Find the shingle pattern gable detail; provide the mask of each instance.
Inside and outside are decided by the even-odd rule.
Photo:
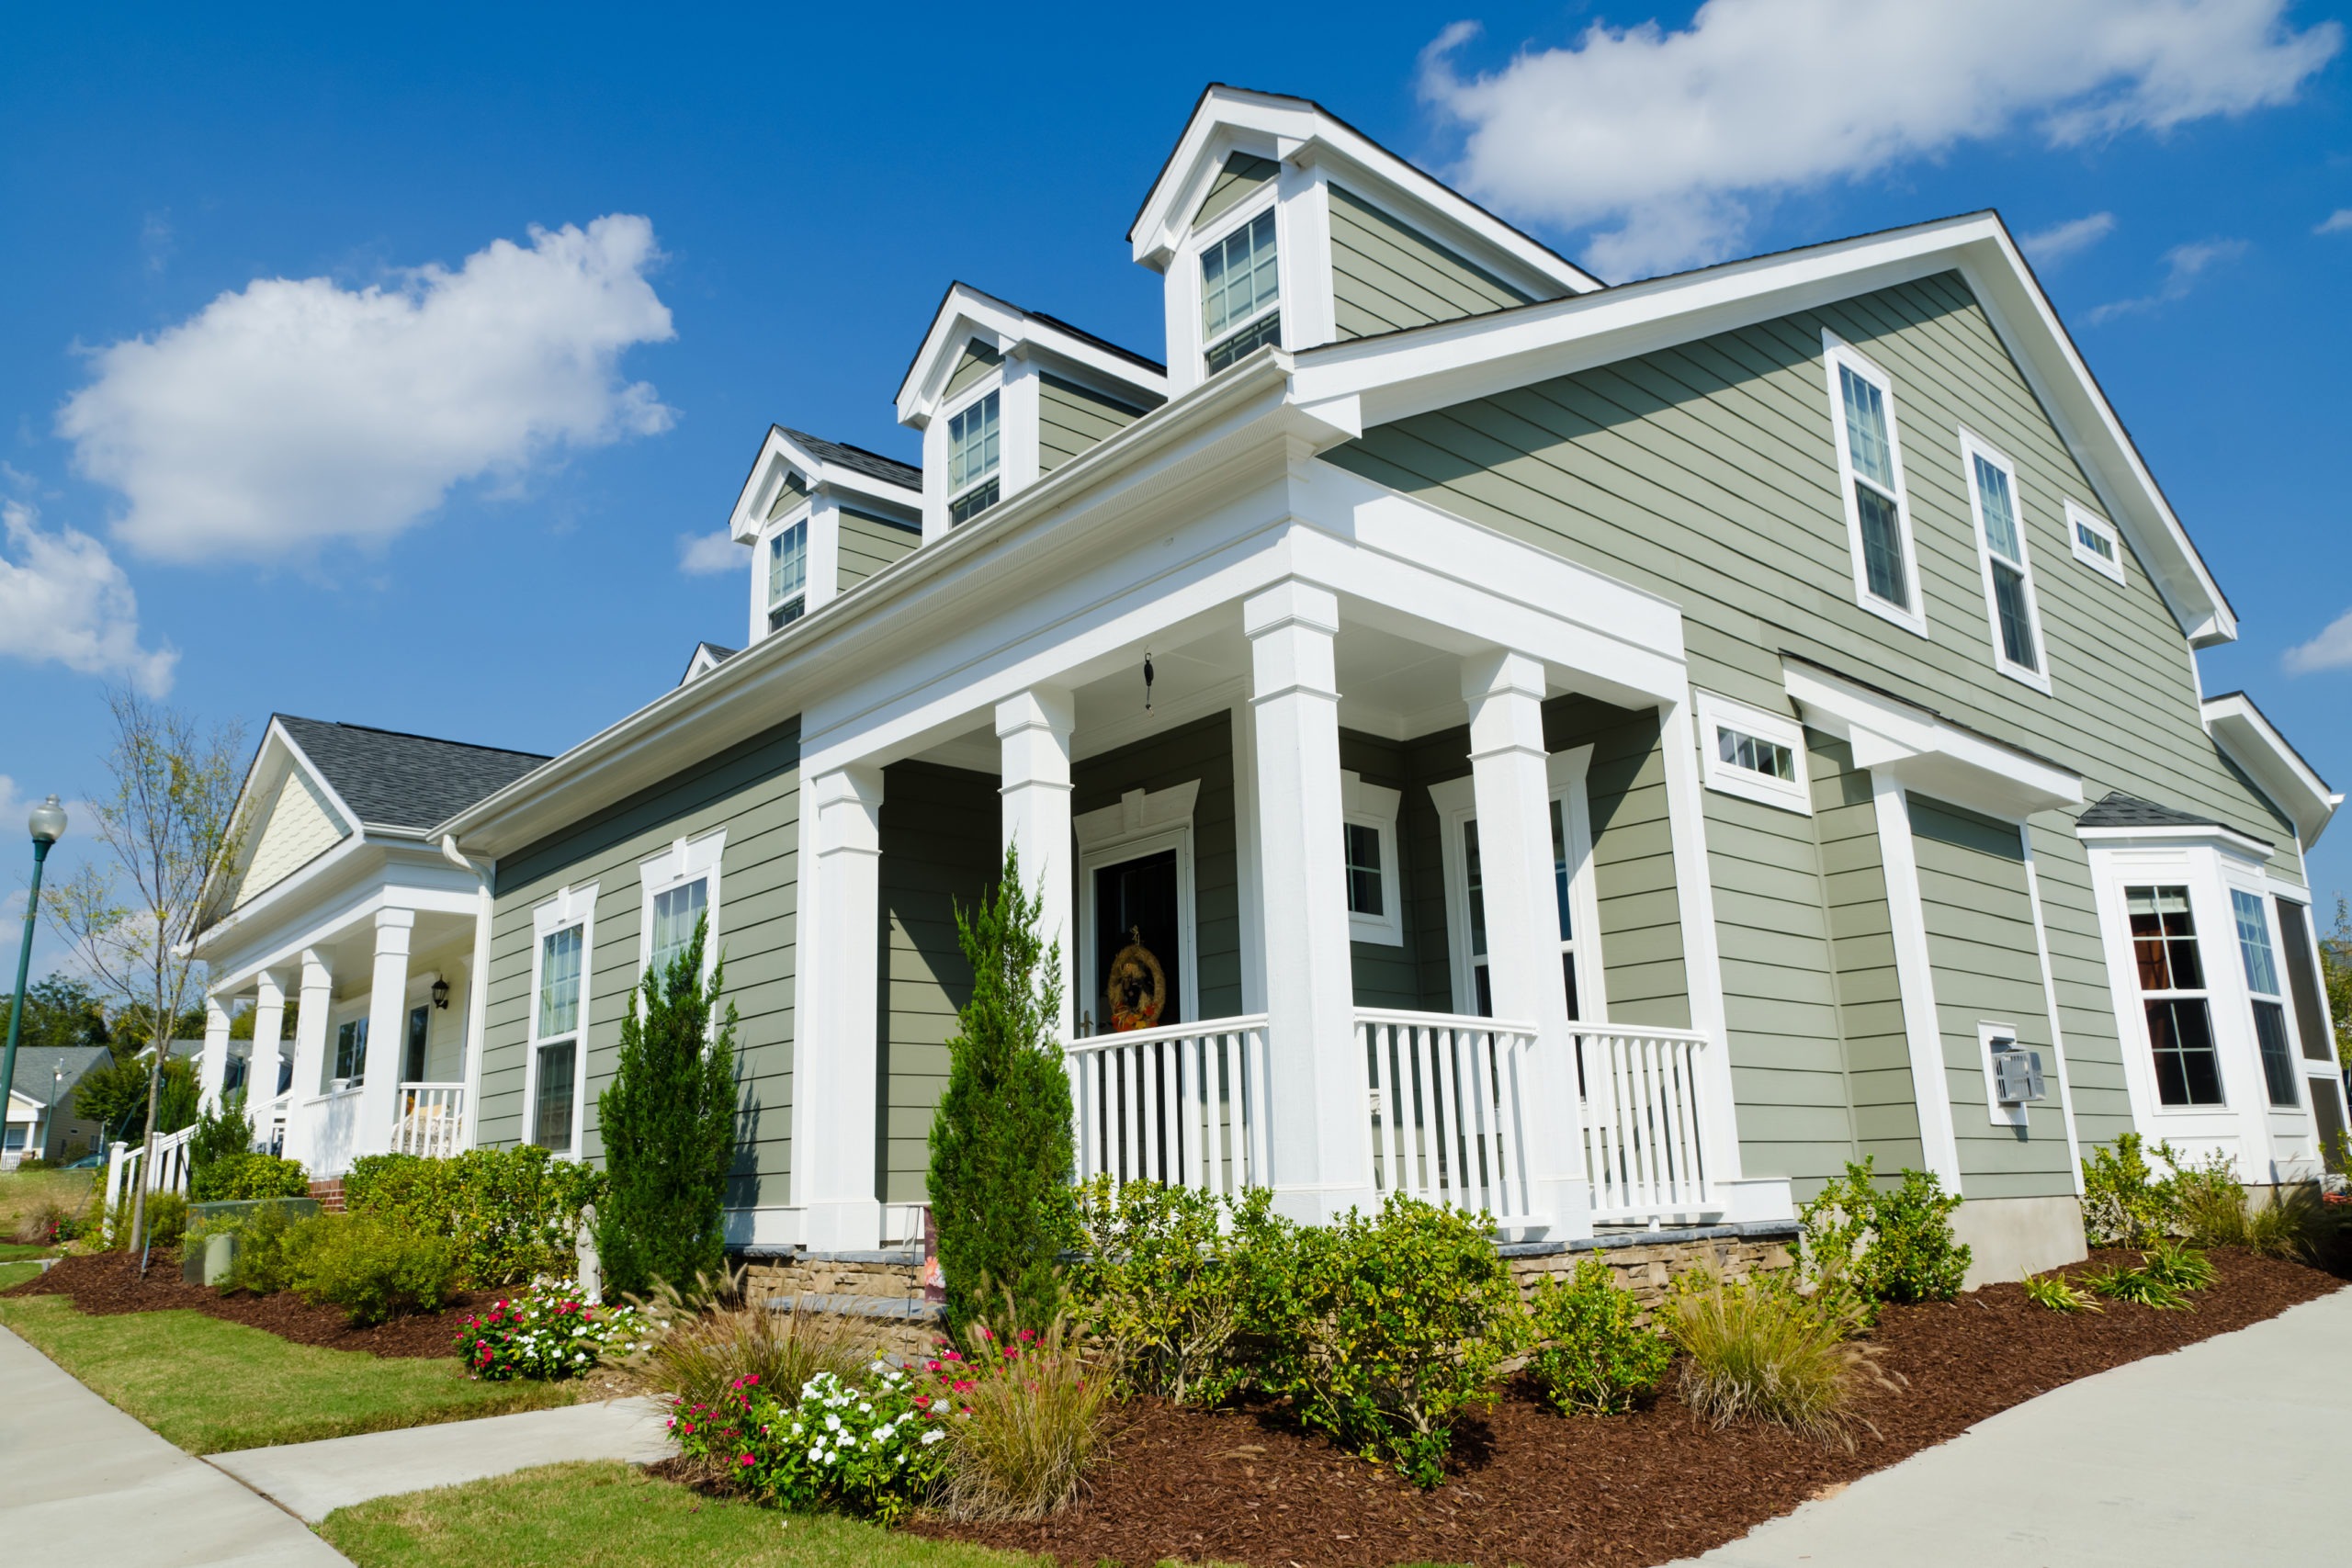
[[[336,793],[366,824],[421,829],[430,828],[550,760],[544,755],[496,749],[397,732],[280,715],[277,721]]]

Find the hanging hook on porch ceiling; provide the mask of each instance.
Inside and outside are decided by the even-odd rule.
[[[1148,714],[1152,709],[1152,691],[1155,679],[1155,670],[1150,652],[1147,649],[1143,668],[1145,693],[1144,711]]]

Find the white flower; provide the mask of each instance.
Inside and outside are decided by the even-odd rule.
[[[842,1430],[842,1423],[838,1416],[829,1414],[826,1417],[825,1425],[828,1431],[838,1432]]]
[[[922,1446],[928,1446],[943,1439],[946,1434],[942,1428],[933,1427],[924,1433],[921,1440]]]
[[[824,1451],[821,1446],[810,1448],[808,1458],[813,1462],[821,1462],[824,1456]]]

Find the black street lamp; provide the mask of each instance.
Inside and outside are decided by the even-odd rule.
[[[51,847],[64,834],[68,820],[57,795],[52,794],[28,815],[28,827],[33,844],[34,864],[26,908],[17,974],[4,1058],[0,1060],[0,1104],[6,1104],[6,1096],[13,1091],[14,1072],[21,1033],[29,964],[34,941],[43,863]]]

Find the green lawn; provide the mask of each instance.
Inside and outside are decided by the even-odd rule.
[[[615,1461],[549,1466],[469,1484],[388,1497],[335,1511],[319,1528],[324,1539],[363,1568],[467,1568],[492,1562],[503,1568],[639,1568],[647,1563],[728,1563],[732,1568],[1001,1568],[1035,1560],[906,1535],[833,1516],[787,1515],[742,1504],[707,1499]]]
[[[79,1314],[63,1296],[0,1299],[0,1322],[39,1348],[82,1382],[183,1449],[198,1454],[465,1419],[573,1402],[573,1384],[469,1382],[455,1359],[379,1359],[363,1353],[295,1345],[262,1330],[184,1310],[98,1316]]]
[[[48,1245],[0,1242],[0,1263],[10,1263],[46,1256],[57,1249]]]
[[[32,1277],[40,1271],[36,1262],[26,1260],[0,1262],[0,1291],[4,1291]]]
[[[12,1238],[18,1220],[51,1202],[70,1210],[81,1208],[103,1178],[103,1170],[58,1171],[11,1172],[0,1173],[0,1242]]]

